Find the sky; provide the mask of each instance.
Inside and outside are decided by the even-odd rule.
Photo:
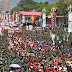
[[[39,2],[43,2],[48,1],[49,3],[59,1],[57,0],[35,0],[33,1]],[[18,4],[20,0],[10,0],[12,4],[13,7],[17,5]]]

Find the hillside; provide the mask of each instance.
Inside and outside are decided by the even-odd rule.
[[[71,3],[72,4],[72,0],[58,0],[58,2],[54,2],[54,3],[48,3],[48,2],[44,2],[43,4],[42,2],[37,2],[32,0],[20,0],[20,2],[18,3],[18,5],[11,10],[11,13],[16,12],[17,11],[18,12],[18,11],[32,11],[33,9],[35,9],[35,11],[37,11],[37,12],[42,12],[42,11],[45,8],[46,9],[46,13],[47,15],[50,15],[50,12],[51,12],[51,8],[53,8],[53,5],[56,8],[57,15],[62,15],[62,16],[66,16],[67,17],[68,16],[68,9],[67,9]],[[41,0],[38,1],[41,1]],[[52,1],[52,0],[49,1]],[[53,0],[54,1],[54,0]],[[56,0],[55,1],[56,1]]]
[[[59,0],[35,0],[33,1],[39,2],[43,2],[43,3],[47,1],[50,3],[57,2]]]
[[[57,3],[47,3],[49,2],[44,3],[40,2],[40,3],[30,0],[21,0],[17,6],[13,8],[11,12],[12,12],[16,11],[14,12],[19,11],[32,11],[34,9],[39,12],[42,12],[42,9],[46,8],[44,9],[46,9],[46,13],[47,15],[50,14],[51,10],[52,7],[57,5],[55,4]]]
[[[57,0],[35,0],[33,1],[39,2],[43,2],[48,1],[50,3],[59,1]],[[20,0],[10,0],[12,4],[13,7],[14,5],[14,7],[18,5],[16,4],[18,4]]]

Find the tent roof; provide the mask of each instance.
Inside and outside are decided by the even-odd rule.
[[[25,11],[19,11],[19,14],[18,14],[20,17],[20,14],[25,15],[33,16],[31,15],[36,16],[41,16],[43,14],[41,12],[37,12]]]

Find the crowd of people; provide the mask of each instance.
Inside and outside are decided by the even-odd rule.
[[[47,28],[46,32],[45,30],[41,30],[37,31],[38,30],[33,30],[33,31],[29,33],[30,32],[23,29],[24,34],[23,32],[22,36],[20,33],[20,35],[17,33],[16,33],[11,37],[7,37],[7,41],[9,42],[9,46],[6,48],[1,47],[0,49],[0,53],[1,57],[0,62],[3,64],[1,65],[0,66],[0,70],[4,72],[71,72],[72,70],[72,51],[71,47],[67,47],[63,45],[65,44],[59,45],[57,44],[53,45],[53,42],[51,36],[50,38],[50,33]],[[14,68],[9,66],[12,64],[18,64],[22,67],[19,68]],[[4,46],[3,42],[1,45]],[[2,36],[1,39],[4,39]]]

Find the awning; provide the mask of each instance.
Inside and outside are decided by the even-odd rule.
[[[42,12],[37,12],[25,11],[19,11],[19,14],[18,14],[20,17],[20,14],[24,15],[33,16],[31,15],[36,16],[41,16],[42,14]]]
[[[65,18],[65,16],[56,16],[56,18]],[[51,18],[51,16],[49,15],[46,17]]]

